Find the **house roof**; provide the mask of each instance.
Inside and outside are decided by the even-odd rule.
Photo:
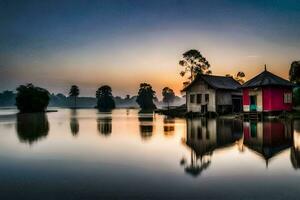
[[[282,78],[266,70],[263,71],[263,72],[251,79],[242,85],[243,88],[253,87],[270,86],[286,86],[290,87],[294,86],[294,84],[285,79]]]
[[[192,87],[197,81],[202,80],[208,84],[211,87],[215,89],[235,90],[239,89],[241,86],[239,82],[235,80],[231,77],[222,76],[208,75],[201,74],[201,75],[196,76],[196,77],[189,85],[185,87],[182,91],[185,91]]]

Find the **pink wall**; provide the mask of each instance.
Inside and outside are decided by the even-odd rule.
[[[243,105],[249,105],[250,103],[249,93],[249,89],[245,88],[244,90],[243,88]]]
[[[287,111],[291,111],[292,109],[292,104],[290,103],[288,104],[284,103],[284,93],[288,92],[292,93],[292,89],[283,88],[277,87],[273,87],[269,86],[271,87],[264,87],[262,93],[263,91],[263,110],[266,111],[283,111],[283,110]]]
[[[263,99],[263,111],[291,111],[292,109],[292,105],[291,103],[289,104],[284,103],[284,93],[288,92],[292,93],[292,89],[286,88],[274,87],[270,86],[268,87],[264,87],[262,91]],[[249,90],[248,88],[244,88],[243,91],[243,105],[250,105]]]

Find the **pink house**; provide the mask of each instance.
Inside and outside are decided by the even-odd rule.
[[[271,112],[292,111],[292,94],[293,84],[287,80],[284,79],[266,70],[253,78],[242,85],[243,91],[243,112]]]

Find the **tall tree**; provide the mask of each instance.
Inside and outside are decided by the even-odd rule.
[[[25,85],[21,85],[15,90],[17,90],[16,101],[16,105],[20,112],[24,113],[33,112],[44,112],[47,107],[49,103],[50,97],[50,93],[45,89],[38,87],[36,87],[32,84],[29,84]]]
[[[162,91],[163,101],[165,104],[166,102],[168,106],[168,110],[169,108],[170,103],[172,103],[175,99],[175,95],[174,91],[170,88],[169,87],[165,87],[165,89],[164,87]]]
[[[102,86],[96,91],[97,104],[97,108],[101,110],[110,110],[115,108],[115,103],[112,94],[112,90],[110,86],[106,85]]]
[[[300,83],[300,61],[296,61],[292,62],[289,72],[289,78],[291,82],[298,84]]]
[[[75,106],[76,109],[77,97],[79,96],[80,92],[79,88],[77,87],[79,86],[73,85],[72,85],[69,92],[69,96],[74,98],[74,102]]]
[[[201,53],[198,50],[192,49],[183,54],[183,59],[179,61],[179,65],[185,68],[184,69],[184,70],[180,72],[181,77],[186,75],[186,73],[189,73],[189,78],[188,76],[189,81],[193,81],[196,75],[199,74],[211,74],[211,70],[209,70],[210,66],[209,62],[207,61],[205,57],[203,57]]]
[[[152,110],[156,108],[155,104],[152,101],[156,99],[155,92],[154,90],[153,90],[151,85],[147,83],[141,83],[140,86],[138,94],[136,101],[139,105],[142,110]]]

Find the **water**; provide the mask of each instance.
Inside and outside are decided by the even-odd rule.
[[[92,109],[82,109],[75,111],[60,109],[56,113],[17,115],[15,110],[0,109],[0,199],[299,199],[300,191],[300,134],[298,121],[270,121],[262,123],[251,123],[228,119],[208,120],[195,119],[191,120],[168,118],[160,115],[146,114],[139,114],[137,110],[116,109],[111,113],[101,113]]]

